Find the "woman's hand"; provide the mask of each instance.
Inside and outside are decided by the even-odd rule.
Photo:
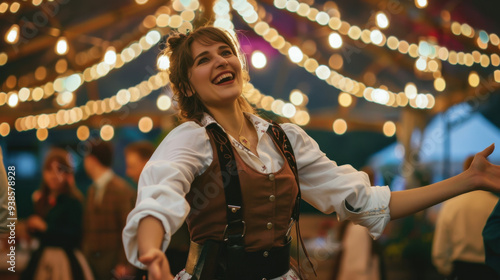
[[[47,229],[47,224],[40,216],[36,215],[33,215],[29,217],[27,221],[27,226],[30,231],[34,231],[45,232]]]
[[[174,276],[171,274],[169,264],[164,252],[158,249],[151,249],[148,251],[138,259],[139,261],[147,266],[148,274],[148,279],[153,280],[173,280]]]
[[[485,190],[500,193],[500,166],[490,163],[486,158],[495,150],[494,143],[482,151],[476,154],[469,168],[466,172],[471,173],[472,183],[475,189]]]

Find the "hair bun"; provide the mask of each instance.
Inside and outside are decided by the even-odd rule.
[[[167,47],[171,49],[175,49],[179,46],[186,40],[187,36],[187,35],[184,34],[179,32],[177,32],[170,35],[167,40]]]

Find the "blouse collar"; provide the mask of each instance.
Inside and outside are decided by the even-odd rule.
[[[265,134],[267,130],[270,125],[270,123],[259,117],[255,115],[250,113],[244,112],[245,117],[252,122],[253,125],[257,133],[257,135],[260,142],[261,137]],[[204,113],[204,115],[201,121],[202,126],[205,127],[209,125],[210,124],[215,123],[220,127],[227,133],[221,125],[217,123],[217,122],[210,114],[206,113]],[[239,142],[234,139],[235,144],[239,144]],[[237,146],[242,146],[241,144]]]

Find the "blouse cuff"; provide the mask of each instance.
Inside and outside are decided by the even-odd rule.
[[[345,219],[351,220],[355,224],[362,225],[368,229],[370,234],[373,239],[378,239],[381,235],[385,227],[390,220],[390,214],[389,205],[391,193],[388,186],[384,186],[382,187],[371,187],[372,195],[373,196],[362,209],[357,209],[349,210],[348,203],[345,199],[343,205],[344,214],[346,213]]]
[[[126,225],[122,233],[123,242],[124,242],[125,253],[128,261],[135,266],[140,269],[146,270],[147,269],[146,265],[145,265],[138,260],[139,254],[137,237],[137,233],[138,227],[140,220],[148,216],[151,216],[158,219],[162,223],[165,233],[161,247],[162,252],[166,250],[169,244],[172,234],[169,223],[165,215],[159,213],[154,210],[150,209],[146,210],[140,210],[136,207],[128,216]]]

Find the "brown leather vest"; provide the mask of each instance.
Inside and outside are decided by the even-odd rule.
[[[246,224],[246,234],[244,238],[245,250],[249,252],[269,249],[273,247],[279,247],[284,245],[285,236],[290,222],[298,191],[298,187],[293,172],[286,160],[280,170],[274,173],[266,174],[260,172],[247,165],[241,158],[236,150],[232,147],[240,181],[243,204],[243,218]],[[226,212],[227,208],[220,167],[215,143],[211,135],[208,133],[213,151],[213,161],[206,171],[193,181],[190,192],[185,197],[192,208],[186,220],[188,225],[192,241],[202,245],[208,239],[222,241],[225,227],[227,223]],[[284,157],[273,137],[271,137],[279,153]]]

